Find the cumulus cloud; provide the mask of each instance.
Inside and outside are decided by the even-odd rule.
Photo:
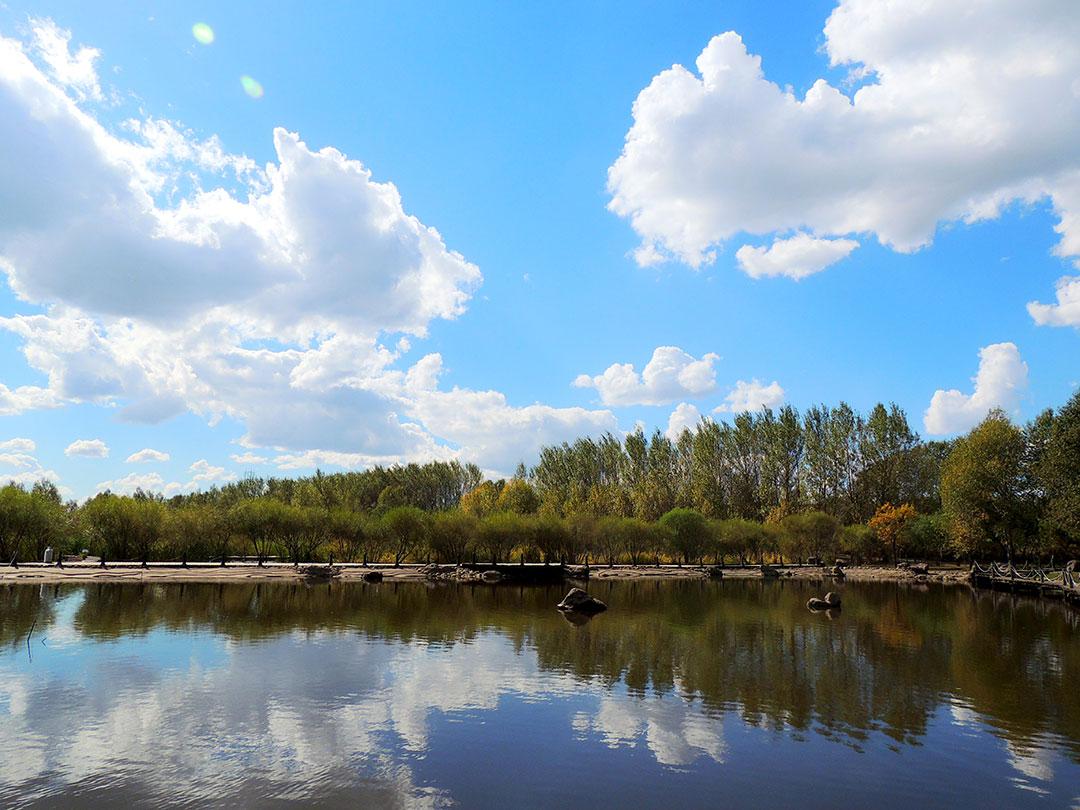
[[[737,250],[736,256],[740,269],[753,278],[784,276],[799,280],[822,270],[848,256],[860,243],[850,239],[822,239],[802,233],[785,239],[776,239],[769,248],[744,245]]]
[[[236,479],[236,475],[219,466],[214,466],[204,459],[199,459],[188,468],[193,477],[187,485],[192,488],[197,488],[199,485],[232,481]]]
[[[599,393],[601,401],[606,406],[659,405],[668,404],[681,398],[702,396],[716,389],[716,379],[714,365],[720,358],[717,354],[708,353],[697,359],[676,346],[660,346],[655,349],[651,358],[639,374],[632,363],[613,364],[597,376],[579,375],[573,382],[574,387],[595,388]]]
[[[973,379],[973,392],[967,395],[958,390],[936,390],[924,415],[924,424],[927,434],[940,435],[966,431],[978,424],[991,410],[999,408],[1012,413],[1018,408],[1020,400],[1028,385],[1028,368],[1015,344],[1007,342],[989,345],[981,349],[978,372]]]
[[[784,403],[785,392],[778,382],[774,381],[766,386],[755,378],[748,382],[741,380],[737,381],[734,387],[725,398],[725,402],[713,410],[718,413],[741,413],[747,411],[755,411],[765,408],[775,408]]]
[[[855,235],[871,236],[897,251],[912,251],[930,243],[940,222],[973,222],[995,217],[1011,202],[1049,199],[1058,218],[1059,256],[1080,256],[1080,48],[1080,17],[1072,0],[1049,0],[1032,5],[1001,0],[900,3],[889,0],[841,0],[825,23],[823,49],[832,67],[849,69],[849,82],[836,87],[821,78],[802,96],[769,80],[760,57],[749,52],[739,34],[729,31],[711,39],[696,61],[696,73],[678,64],[658,74],[637,97],[623,151],[609,170],[610,210],[628,220],[643,242],[636,255],[643,265],[670,257],[696,267],[712,260],[726,241],[751,235],[798,233],[811,242]],[[761,268],[769,253],[750,247],[739,262]],[[820,270],[828,255],[803,266]],[[833,242],[833,257],[849,245]],[[779,263],[763,266],[778,273]]]
[[[36,450],[36,442],[28,438],[14,438],[0,442],[0,451],[33,454]]]
[[[107,458],[109,454],[109,449],[105,442],[99,439],[79,439],[68,445],[64,452],[67,457]]]
[[[1062,278],[1057,282],[1056,291],[1057,304],[1045,304],[1037,302],[1032,302],[1027,305],[1029,313],[1037,325],[1070,326],[1080,328],[1080,276]]]
[[[261,465],[267,463],[268,459],[262,456],[252,452],[243,452],[245,453],[233,454],[229,457],[234,463],[242,465]]]
[[[665,436],[676,442],[685,430],[693,430],[701,422],[701,414],[697,407],[688,403],[680,403],[670,414]]]
[[[204,459],[200,459],[188,467],[192,477],[186,482],[168,482],[157,472],[143,473],[133,472],[119,478],[100,482],[96,488],[97,492],[111,491],[115,494],[131,494],[139,489],[149,492],[158,492],[168,495],[197,491],[207,486],[236,480],[236,475],[222,467],[213,465]]]
[[[477,391],[455,387],[448,392],[434,388],[412,391],[407,411],[432,432],[464,450],[459,456],[490,470],[505,473],[513,470],[519,461],[533,458],[540,447],[583,436],[597,436],[605,432],[617,431],[616,417],[609,410],[591,410],[577,407],[557,408],[539,403],[521,407],[512,406],[500,391]],[[428,383],[435,384],[441,369],[441,356],[431,355],[423,375]],[[440,452],[436,446],[426,451],[437,458]]]
[[[155,472],[147,473],[139,473],[133,472],[119,478],[100,482],[96,488],[97,492],[109,492],[120,495],[130,495],[139,490],[146,492],[159,492],[174,494],[179,490],[179,484],[167,484],[161,475]]]
[[[214,424],[226,416],[244,425],[243,445],[298,457],[315,451],[375,463],[449,456],[481,461],[485,466],[530,459],[540,443],[615,424],[610,412],[512,405],[496,391],[432,390],[437,370],[427,359],[404,371],[394,366],[411,345],[406,336],[424,338],[432,321],[459,317],[482,278],[478,268],[444,243],[440,233],[408,213],[396,187],[334,148],[309,148],[296,132],[273,130],[274,160],[263,168],[241,155],[229,154],[216,137],[201,139],[175,122],[140,117],[108,129],[85,107],[97,52],[70,49],[70,34],[40,22],[34,48],[0,37],[0,221],[0,267],[17,296],[41,312],[0,318],[0,327],[19,337],[28,365],[47,378],[47,386],[0,387],[0,414],[83,402],[112,407],[120,419],[151,424],[190,411]],[[452,402],[464,410],[449,419],[440,403]],[[496,434],[512,427],[524,431],[516,437]]]
[[[44,467],[36,457],[36,443],[30,438],[14,438],[0,442],[0,482],[12,482],[26,487],[42,480],[48,480],[57,483],[61,480],[55,471]],[[63,486],[58,486],[62,494],[70,494],[70,490]]]
[[[17,415],[26,411],[57,407],[60,403],[53,391],[37,386],[22,386],[12,389],[0,382],[0,415],[4,416]]]
[[[126,460],[127,463],[137,463],[164,462],[170,460],[170,454],[150,448],[145,448],[128,456]]]

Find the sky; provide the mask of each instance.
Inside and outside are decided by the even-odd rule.
[[[22,3],[5,0],[0,13],[0,477],[26,483],[48,476],[72,498],[142,487],[172,495],[250,475],[289,475],[454,457],[504,476],[547,444],[605,432],[668,431],[759,407],[898,403],[926,439],[962,434],[997,407],[1022,422],[1069,399],[1080,382],[1080,38],[1080,9],[1073,0],[944,0],[930,5],[886,2],[491,4]]]

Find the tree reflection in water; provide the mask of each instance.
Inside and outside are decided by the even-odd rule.
[[[895,748],[919,745],[943,711],[957,727],[988,728],[1005,742],[1009,762],[1019,777],[1043,785],[1054,778],[1045,754],[1047,744],[1080,762],[1080,649],[1076,612],[1060,604],[944,586],[846,585],[843,612],[831,618],[804,609],[817,586],[801,582],[644,582],[595,582],[590,590],[613,609],[589,623],[573,627],[554,609],[560,588],[341,584],[95,584],[78,587],[6,587],[0,589],[0,712],[10,716],[0,729],[0,793],[74,784],[76,775],[91,785],[119,761],[158,775],[164,765],[187,776],[181,794],[195,800],[220,796],[231,785],[263,785],[269,797],[293,791],[308,800],[340,783],[342,769],[361,781],[376,802],[437,803],[449,797],[436,787],[419,785],[408,755],[430,749],[430,712],[490,712],[506,694],[534,701],[589,694],[596,702],[569,713],[567,732],[617,749],[642,743],[661,766],[688,766],[699,758],[719,764],[729,756],[725,719],[801,741],[824,736],[860,752],[880,734]],[[30,664],[20,648],[33,622],[56,651]],[[87,644],[97,651],[79,676],[73,662],[87,660]]]

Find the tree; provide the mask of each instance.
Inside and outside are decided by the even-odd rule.
[[[394,565],[398,566],[423,545],[427,538],[429,529],[427,515],[417,507],[402,506],[391,509],[382,516],[381,527],[394,560]]]
[[[864,524],[853,524],[841,528],[838,534],[839,546],[841,551],[855,561],[866,561],[875,555],[878,550],[878,537],[870,527]]]
[[[284,521],[286,506],[282,502],[270,497],[260,497],[241,501],[234,506],[230,514],[230,520],[237,533],[249,542],[260,566],[269,558],[272,543],[276,542],[281,526]]]
[[[1045,500],[1045,524],[1060,549],[1071,557],[1080,556],[1080,392],[1055,414],[1050,417],[1044,442],[1034,464],[1034,479]]]
[[[752,521],[739,518],[734,518],[719,522],[714,529],[721,554],[730,554],[738,557],[744,565],[748,559],[758,559],[762,551],[764,539],[764,528],[762,524]]]
[[[492,481],[485,481],[461,497],[460,508],[465,512],[477,518],[482,518],[496,511],[500,492]]]
[[[361,553],[368,530],[364,516],[347,508],[338,507],[332,509],[324,515],[326,536],[332,553],[337,560],[344,562],[355,561]]]
[[[511,512],[500,512],[489,516],[480,521],[478,535],[478,546],[481,553],[494,564],[509,560],[514,549],[520,547],[524,550],[532,544],[531,524],[527,518]]]
[[[1004,553],[1011,559],[1013,548],[1019,536],[1031,527],[1029,501],[1023,486],[1025,445],[1023,435],[1000,410],[994,410],[966,436],[958,440],[943,464],[941,486],[942,505],[948,520],[950,538],[958,554],[967,557]]]
[[[632,565],[637,565],[641,563],[646,552],[658,545],[660,536],[655,525],[636,518],[623,517],[618,519],[615,529],[617,541],[621,551],[627,555]]]
[[[541,515],[534,523],[534,542],[544,562],[547,563],[559,560],[566,545],[567,529],[565,522],[553,515]]]
[[[513,478],[502,489],[496,501],[496,507],[498,511],[512,512],[518,514],[532,514],[536,512],[539,506],[539,500],[533,488],[524,480],[520,478]]]
[[[787,538],[788,548],[797,550],[797,555],[800,559],[804,554],[824,559],[836,550],[836,535],[838,528],[837,518],[820,511],[813,511],[789,516],[783,520],[781,527]]]
[[[275,528],[275,541],[281,548],[283,558],[292,560],[295,565],[311,560],[326,538],[326,532],[329,522],[328,516],[321,510],[311,507],[285,506],[278,516]]]
[[[903,542],[913,556],[923,559],[940,559],[948,553],[948,530],[947,521],[943,513],[938,513],[920,515],[905,526]]]
[[[478,520],[473,515],[456,510],[437,513],[434,517],[429,538],[429,545],[437,561],[445,563],[459,563],[465,560],[468,553],[474,546],[479,531]]]
[[[702,558],[711,538],[711,531],[706,518],[697,510],[677,508],[666,512],[660,520],[660,526],[667,532],[673,554],[687,564]]]
[[[887,502],[878,507],[868,524],[880,540],[891,549],[891,555],[894,563],[898,562],[898,545],[905,532],[906,528],[917,516],[915,509],[909,504],[902,504],[896,507]]]

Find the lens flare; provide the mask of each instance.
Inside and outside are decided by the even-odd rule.
[[[215,36],[213,29],[206,23],[199,22],[192,26],[192,33],[196,41],[204,45],[209,45],[214,42]]]
[[[240,80],[243,89],[246,94],[252,98],[257,99],[261,98],[264,93],[262,85],[256,80],[249,76],[243,75]]]

